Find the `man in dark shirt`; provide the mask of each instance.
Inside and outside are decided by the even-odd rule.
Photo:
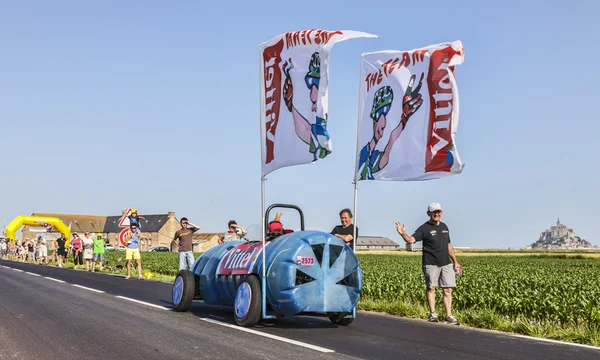
[[[201,228],[196,225],[189,223],[187,218],[183,217],[180,221],[181,227],[174,235],[174,242],[177,247],[178,245],[179,253],[179,270],[186,270],[186,265],[191,269],[194,262],[193,247],[192,240],[193,242],[193,233]],[[188,223],[192,227],[188,229]]]
[[[355,246],[354,235],[354,230],[355,226],[352,222],[353,216],[351,211],[347,208],[340,211],[340,219],[341,225],[335,226],[331,232],[331,234],[345,241],[347,245],[351,247],[353,251]],[[356,236],[358,239],[358,229],[356,226]]]
[[[443,212],[440,203],[432,203],[428,208],[427,214],[431,218],[416,230],[412,237],[406,233],[405,226],[401,223],[396,221],[396,227],[397,231],[407,243],[411,244],[419,241],[423,242],[422,266],[427,287],[426,295],[430,310],[429,321],[434,322],[438,322],[438,316],[435,310],[435,289],[437,285],[443,288],[443,301],[446,312],[445,322],[458,325],[458,322],[451,312],[452,298],[452,289],[456,286],[455,273],[460,267],[455,255],[453,246],[450,240],[449,231],[445,223],[440,221]]]

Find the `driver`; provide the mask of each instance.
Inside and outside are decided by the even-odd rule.
[[[267,234],[266,241],[270,241],[275,239],[280,236],[286,234],[293,232],[293,230],[285,229],[284,229],[282,224],[280,220],[281,220],[282,213],[276,213],[275,219],[268,224]]]

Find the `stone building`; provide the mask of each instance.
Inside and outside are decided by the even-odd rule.
[[[176,218],[174,212],[169,212],[165,214],[148,214],[150,215],[139,214],[140,218],[140,229],[142,233],[140,247],[141,251],[146,251],[152,247],[164,246],[170,248],[175,232],[181,228],[179,222]],[[106,225],[103,231],[107,234],[110,244],[114,245],[118,243],[118,238],[120,233],[124,228],[119,226],[120,221],[124,215],[118,216],[110,216],[106,217]]]
[[[193,236],[193,252],[205,252],[211,248],[218,245],[218,241],[220,236],[224,233],[195,233]],[[177,251],[176,249],[171,251]]]
[[[108,241],[111,245],[118,245],[118,239],[119,235],[124,228],[119,225],[123,215],[109,216],[86,215],[39,213],[32,213],[33,216],[55,217],[60,219],[65,224],[70,227],[72,233],[76,233],[82,238],[85,232],[90,232],[93,237],[100,232]],[[176,218],[174,212],[169,212],[165,214],[148,214],[150,215],[139,214],[143,218],[140,222],[142,234],[141,233],[140,250],[145,251],[152,247],[163,246],[170,247],[175,233],[180,227],[179,221]],[[22,233],[22,238],[35,238],[42,233],[47,242],[50,250],[55,249],[55,241],[61,234],[52,230],[48,232],[45,228],[41,227],[24,226]]]

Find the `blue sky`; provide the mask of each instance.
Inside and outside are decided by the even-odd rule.
[[[307,2],[267,2],[59,1],[6,1],[0,14],[0,133],[2,137],[0,189],[0,220],[9,221],[17,215],[44,212],[116,215],[126,206],[135,206],[142,214],[172,211],[202,226],[204,231],[222,231],[231,217],[246,226],[260,221],[260,165],[258,44],[284,32],[313,28],[367,31],[381,36],[377,39],[356,39],[337,44],[330,55],[329,124],[334,152],[326,159],[313,164],[280,169],[268,176],[266,202],[292,202],[304,208],[308,228],[328,231],[339,222],[338,210],[352,206],[360,53],[381,50],[408,50],[445,41],[463,40],[466,60],[456,70],[462,108],[456,144],[467,167],[461,175],[425,182],[360,182],[357,221],[362,235],[384,235],[401,242],[393,223],[400,219],[411,231],[426,220],[425,207],[434,200],[442,203],[455,246],[518,248],[531,243],[559,217],[579,235],[600,245],[597,223],[600,168],[597,162],[600,69],[597,43],[600,26],[596,18],[600,8],[597,2],[509,1],[477,4],[465,1],[389,2],[324,1],[316,7]],[[294,225],[293,213],[284,213],[284,220]]]

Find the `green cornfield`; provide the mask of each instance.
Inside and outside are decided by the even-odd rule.
[[[457,285],[453,295],[453,308],[459,311],[463,310],[482,309],[490,310],[500,316],[511,318],[524,317],[534,320],[554,322],[558,324],[580,326],[585,325],[600,326],[600,260],[585,258],[569,258],[534,256],[468,256],[458,258],[463,268],[463,276],[457,276]],[[363,272],[363,300],[392,301],[425,304],[425,288],[420,256],[360,255]]]

